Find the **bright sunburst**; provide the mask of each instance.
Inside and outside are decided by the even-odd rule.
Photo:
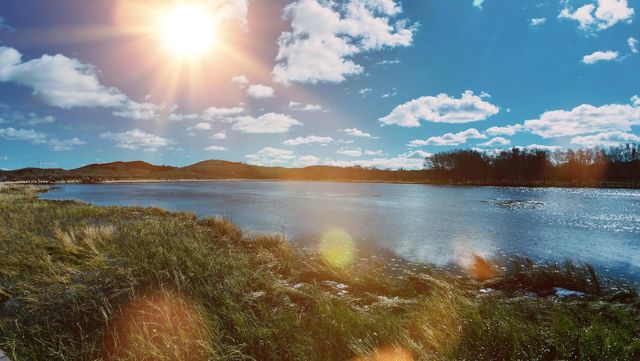
[[[193,58],[202,56],[211,50],[215,45],[217,38],[216,20],[207,9],[202,6],[190,4],[182,4],[175,7],[167,9],[161,18],[159,26],[159,34],[160,40],[164,47],[174,54],[183,57]]]

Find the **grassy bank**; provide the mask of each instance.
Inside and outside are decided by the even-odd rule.
[[[424,265],[389,272],[383,263],[373,259],[343,256],[351,253],[338,244],[316,253],[291,248],[282,238],[262,236],[249,237],[231,223],[218,219],[198,219],[191,213],[173,213],[151,208],[100,207],[74,202],[36,201],[37,187],[6,186],[0,190],[0,348],[13,360],[396,360],[502,360],[593,359],[626,360],[640,359],[640,304],[634,291],[601,282],[591,268],[572,265],[542,267],[520,259],[497,274],[496,267],[479,259],[470,270],[479,279],[453,277]],[[552,287],[562,287],[586,293],[580,300],[555,300]]]

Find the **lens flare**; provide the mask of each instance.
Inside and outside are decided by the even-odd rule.
[[[319,247],[319,251],[323,259],[330,265],[337,268],[344,268],[350,265],[354,261],[356,249],[355,243],[350,235],[346,231],[335,228],[327,231],[322,237]]]
[[[358,358],[352,359],[352,361],[413,361],[415,360],[412,354],[408,351],[398,347],[388,347],[384,348],[381,348],[370,354],[370,355]]]
[[[203,314],[195,304],[176,294],[164,292],[155,295],[140,297],[126,306],[112,322],[105,340],[105,353],[103,359],[108,360],[183,360],[204,361],[209,360],[213,352],[210,346],[212,342],[212,332]]]

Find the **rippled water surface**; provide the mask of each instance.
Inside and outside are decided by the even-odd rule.
[[[249,231],[285,234],[292,242],[312,247],[328,229],[338,228],[350,233],[362,248],[382,247],[408,260],[427,262],[442,266],[455,262],[460,253],[470,250],[486,256],[502,256],[506,254],[526,255],[539,260],[559,260],[568,259],[591,262],[602,272],[640,281],[640,191],[619,189],[500,188],[484,187],[454,187],[421,185],[303,182],[248,182],[195,182],[128,184],[62,185],[41,196],[46,199],[75,199],[102,205],[125,205],[156,206],[171,210],[192,211],[199,216],[223,215]]]

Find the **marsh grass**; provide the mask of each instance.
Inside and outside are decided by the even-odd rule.
[[[4,185],[0,190],[0,348],[14,360],[398,360],[507,359],[604,359],[631,360],[640,358],[640,315],[636,294],[612,300],[610,290],[587,269],[545,266],[511,267],[497,278],[481,284],[469,278],[457,278],[426,266],[389,274],[380,260],[358,257],[348,267],[336,268],[315,253],[294,248],[279,236],[246,236],[238,227],[221,218],[198,219],[192,213],[171,213],[160,209],[128,207],[99,207],[71,201],[60,202],[35,200],[42,188]],[[541,292],[538,298],[519,297],[521,292],[559,286],[590,293],[591,300],[557,301]],[[490,286],[497,291],[482,295],[479,290]]]

